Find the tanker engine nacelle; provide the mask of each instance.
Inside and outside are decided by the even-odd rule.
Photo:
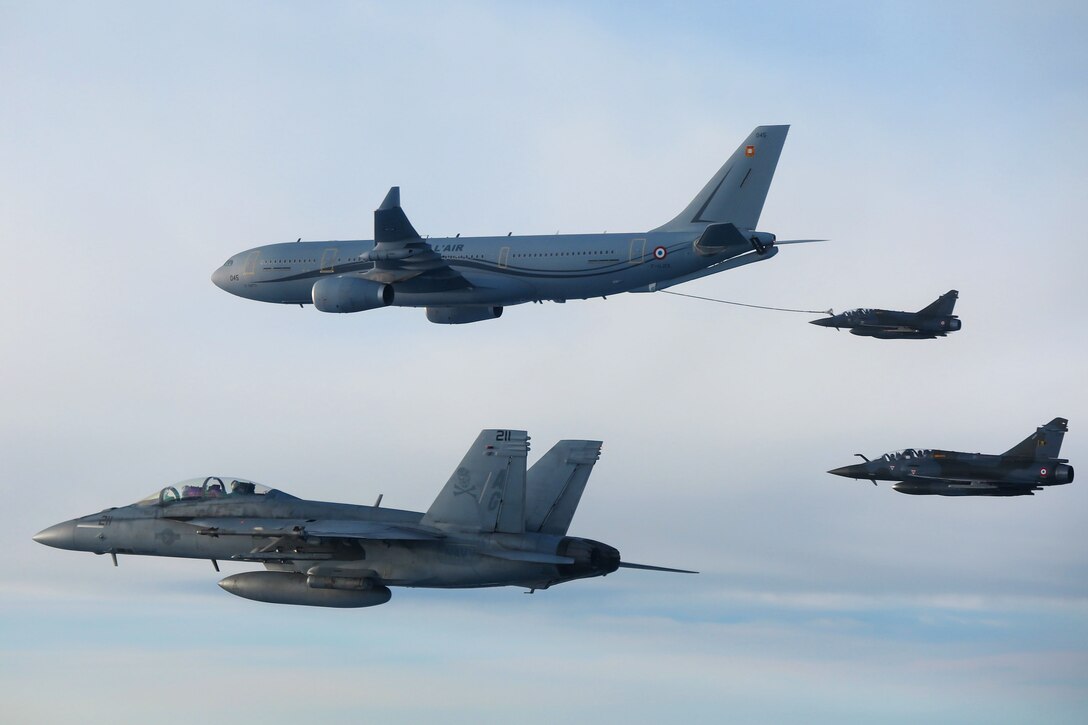
[[[353,277],[331,277],[321,279],[314,284],[312,290],[312,301],[319,311],[333,313],[349,313],[384,307],[393,303],[394,291],[392,286],[370,280]]]

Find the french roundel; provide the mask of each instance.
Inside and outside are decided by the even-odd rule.
[[[654,248],[653,253],[654,258],[658,260],[662,260],[666,258],[667,254],[667,249],[662,246],[658,246]]]
[[[1045,477],[1047,474],[1047,469],[1045,468],[1041,468],[1039,473],[1041,477]]]

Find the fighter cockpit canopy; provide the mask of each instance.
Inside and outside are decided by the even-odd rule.
[[[166,487],[142,499],[136,503],[148,505],[155,504],[166,505],[177,501],[265,495],[272,490],[268,487],[248,480],[229,477],[219,477],[212,476],[188,479]]]
[[[887,461],[896,460],[918,458],[922,458],[928,455],[931,451],[923,449],[904,449],[884,454],[882,458]]]

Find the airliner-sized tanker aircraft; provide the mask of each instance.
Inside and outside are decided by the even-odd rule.
[[[524,430],[489,429],[482,431],[426,513],[383,508],[368,506],[305,500],[243,479],[213,475],[169,485],[135,503],[56,524],[34,535],[34,541],[57,548],[112,555],[115,565],[119,554],[210,559],[218,570],[218,559],[264,564],[266,570],[237,573],[218,582],[225,591],[244,598],[271,603],[332,607],[368,607],[390,600],[390,587],[464,588],[518,586],[534,590],[577,579],[607,575],[621,568],[687,573],[695,572],[622,561],[616,548],[594,540],[566,535],[601,447],[601,441],[561,440],[530,468],[525,467],[530,438]]]
[[[671,221],[648,232],[570,235],[422,238],[412,226],[400,205],[399,187],[392,187],[374,215],[374,241],[318,241],[272,244],[237,253],[212,274],[212,281],[223,290],[244,298],[270,303],[312,305],[322,312],[350,313],[390,306],[427,307],[427,318],[434,323],[457,324],[498,318],[505,307],[522,303],[603,297],[623,292],[651,292],[773,257],[778,251],[777,245],[819,240],[776,240],[775,235],[756,228],[789,126],[757,126],[686,208]]]

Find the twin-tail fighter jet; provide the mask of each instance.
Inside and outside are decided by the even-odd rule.
[[[780,244],[818,240],[776,240],[776,235],[756,229],[789,126],[757,126],[683,211],[668,223],[646,232],[572,235],[421,238],[401,208],[399,187],[392,187],[374,215],[374,241],[314,241],[265,245],[232,256],[212,276],[213,283],[236,296],[269,303],[312,305],[324,313],[352,313],[390,306],[425,307],[428,321],[456,325],[497,318],[506,306],[550,300],[556,302],[605,296],[626,292],[651,292],[774,257]]]
[[[875,460],[870,460],[857,453],[865,462],[833,469],[830,474],[859,479],[895,481],[894,490],[907,494],[957,496],[1009,496],[1032,495],[1046,486],[1072,483],[1075,469],[1058,456],[1068,422],[1065,418],[1055,418],[1017,445],[1000,455],[991,455],[940,450],[908,449],[886,454]]]
[[[59,523],[36,534],[35,541],[58,548],[112,555],[126,554],[210,559],[218,570],[218,560],[261,563],[267,570],[234,574],[218,582],[224,590],[241,597],[263,602],[330,607],[364,607],[382,604],[391,598],[390,586],[449,588],[520,586],[534,590],[577,579],[607,575],[622,567],[694,574],[689,571],[623,562],[615,547],[566,534],[600,450],[600,441],[561,440],[529,469],[525,468],[530,439],[524,430],[483,430],[426,513],[396,510],[371,506],[309,501],[241,479],[212,476],[170,485],[133,504]]]
[[[952,313],[958,297],[957,290],[951,290],[917,312],[909,312],[864,308],[851,310],[834,316],[810,321],[813,325],[849,329],[851,334],[882,339],[933,339],[961,329],[961,321]]]

